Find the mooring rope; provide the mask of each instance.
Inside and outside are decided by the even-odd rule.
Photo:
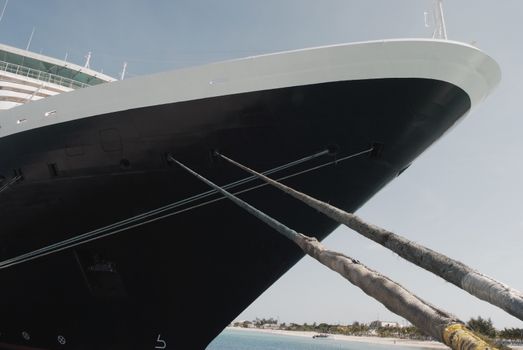
[[[270,184],[324,214],[337,222],[343,224],[364,236],[380,244],[407,260],[431,272],[482,300],[499,307],[523,321],[523,293],[477,271],[459,261],[450,258],[445,255],[432,250],[420,244],[411,241],[406,238],[366,222],[359,217],[298,191],[253,170],[221,154],[218,154],[221,158]]]
[[[0,269],[4,269],[42,257],[53,254],[113,235],[135,228],[158,221],[223,200],[225,197],[217,198],[193,205],[176,211],[171,211],[177,208],[184,206],[209,197],[217,193],[215,190],[210,190],[164,206],[132,217],[85,233],[8,259],[0,261]],[[281,177],[280,181],[300,175],[371,152],[374,148],[371,148],[346,156],[335,161],[326,162],[316,166]],[[273,174],[320,157],[330,152],[326,150],[299,159],[268,170],[264,174]],[[223,188],[232,189],[257,179],[255,175],[224,185]],[[237,195],[267,186],[266,182],[235,192],[236,196]]]
[[[323,245],[314,238],[299,233],[259,210],[197,173],[182,163],[171,157],[174,162],[189,173],[219,192],[241,208],[256,217],[299,246],[304,252],[332,270],[337,272],[353,284],[370,296],[382,303],[386,308],[408,320],[420,330],[456,350],[492,350],[497,348],[482,339],[464,325],[459,319],[447,312],[433,306],[418,297],[396,282],[362,264],[358,261],[343,254],[326,249]]]

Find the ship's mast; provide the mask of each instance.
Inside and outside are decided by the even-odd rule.
[[[122,71],[120,76],[120,80],[124,80],[126,72],[127,66],[127,62],[124,62],[123,65]]]
[[[86,57],[85,56],[86,60],[86,61],[84,65],[85,68],[90,68],[90,64],[91,56],[92,55],[91,51],[89,51]]]
[[[30,46],[35,32],[35,27],[33,27],[32,31],[28,40],[27,46],[26,47],[26,51],[29,51]]]
[[[6,8],[8,4],[9,0],[6,0],[3,7],[2,11],[0,15],[0,22],[2,21]]]
[[[447,34],[444,16],[443,7],[443,0],[434,0],[434,7],[433,11],[435,29],[433,34],[433,38],[436,39],[442,39],[447,40]]]

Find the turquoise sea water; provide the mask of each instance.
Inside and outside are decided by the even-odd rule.
[[[400,350],[421,350],[426,348],[405,347],[371,344],[356,342],[342,341],[338,341],[331,339],[315,339],[303,337],[270,334],[240,330],[233,330],[227,329],[214,340],[207,348],[207,350],[304,350],[383,350],[387,349]]]

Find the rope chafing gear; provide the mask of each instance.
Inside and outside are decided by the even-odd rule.
[[[271,179],[219,153],[221,158],[242,169],[256,176],[322,213],[341,224],[343,224],[357,232],[389,249],[405,259],[437,275],[473,295],[498,307],[523,321],[523,293],[477,271],[460,262],[389,231],[368,223],[357,216],[314,198]]]
[[[477,336],[455,317],[448,313],[429,304],[384,275],[367,267],[356,260],[340,253],[329,250],[314,238],[299,233],[259,210],[197,173],[172,157],[170,157],[172,161],[201,181],[218,191],[237,205],[262,221],[290,240],[297,244],[304,252],[332,270],[337,272],[367,294],[380,302],[391,311],[405,318],[422,331],[456,350],[466,350],[475,349],[479,350],[496,349]]]
[[[173,210],[204,199],[216,194],[216,190],[211,190],[167,205],[100,228],[88,232],[14,257],[0,261],[0,270],[24,263],[41,257],[49,255],[68,249],[73,248],[106,237],[157,221],[223,200],[226,197],[221,197],[209,200],[175,211]],[[322,156],[328,154],[329,150],[324,150],[289,163],[267,170],[264,174],[273,174],[290,168]],[[279,180],[287,179],[327,166],[334,164],[334,162],[327,162],[313,167],[281,177]],[[231,189],[250,182],[258,178],[254,175],[223,186],[223,188]],[[235,192],[235,194],[245,193],[268,185],[263,183]],[[344,157],[342,160],[346,160],[372,151],[372,148]],[[15,181],[11,180],[13,183],[19,180],[21,176]]]

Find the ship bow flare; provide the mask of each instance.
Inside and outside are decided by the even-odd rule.
[[[494,60],[476,48],[456,42],[433,40],[389,40],[312,48],[246,58],[119,81],[85,70],[80,78],[52,71],[47,81],[9,71],[0,72],[0,85],[11,88],[11,96],[0,89],[0,99],[21,98],[0,113],[0,239],[0,272],[2,276],[0,332],[0,345],[47,349],[113,349],[176,348],[184,344],[183,336],[199,324],[200,337],[191,339],[192,348],[204,348],[233,319],[303,256],[301,251],[278,234],[209,190],[205,185],[170,163],[168,153],[221,186],[243,179],[247,175],[217,159],[215,149],[259,171],[277,168],[272,176],[301,191],[353,213],[404,169],[492,91],[500,79],[500,70]],[[274,190],[251,180],[233,186],[244,200],[295,229],[323,240],[337,224]],[[36,74],[25,62],[24,71]],[[35,55],[30,59],[50,61]]]

